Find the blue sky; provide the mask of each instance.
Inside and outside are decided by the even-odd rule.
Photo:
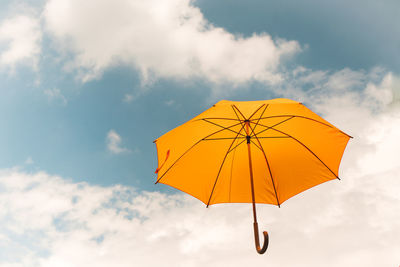
[[[89,193],[98,189],[123,194],[113,186],[126,186],[140,195],[127,198],[146,197],[149,191],[158,194],[180,207],[175,197],[177,192],[162,185],[154,186],[157,163],[156,149],[152,141],[164,133],[188,120],[221,99],[238,100],[255,100],[282,97],[299,100],[358,139],[344,160],[344,174],[350,177],[359,177],[351,167],[355,161],[380,162],[383,172],[387,172],[393,188],[398,185],[393,178],[398,170],[398,164],[381,157],[388,148],[390,156],[399,146],[399,141],[387,146],[383,140],[396,140],[397,126],[391,122],[398,120],[398,104],[400,93],[400,2],[395,0],[375,1],[217,1],[203,0],[193,1],[175,0],[170,2],[125,0],[115,1],[88,1],[81,5],[79,1],[47,0],[34,1],[11,0],[0,3],[0,167],[5,182],[15,176],[22,177],[21,182],[31,179],[39,179],[40,183],[59,176],[68,188],[84,182]],[[43,262],[51,257],[36,253],[36,249],[28,246],[34,260],[45,266]],[[14,241],[16,255],[21,252],[22,243],[12,238],[10,229],[0,234]],[[397,201],[384,185],[380,197],[387,199],[388,195]],[[0,252],[0,265],[18,261],[6,257],[2,262]],[[371,170],[360,169],[365,177],[375,176]],[[58,259],[56,251],[43,247],[44,251]],[[328,236],[328,226],[322,224],[322,236]],[[384,133],[378,131],[375,121],[380,121]],[[397,258],[389,251],[386,257],[391,260]],[[271,225],[279,222],[275,212]],[[149,197],[150,201],[159,201],[158,197]],[[202,248],[202,244],[194,244],[193,248]],[[385,220],[390,216],[385,213],[381,218]],[[1,221],[11,223],[5,216]],[[380,257],[386,255],[379,249]],[[376,134],[367,138],[367,133]],[[363,209],[356,205],[353,209]]]

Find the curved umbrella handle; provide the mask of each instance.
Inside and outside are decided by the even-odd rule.
[[[262,248],[260,246],[259,236],[258,227],[258,223],[256,222],[253,223],[254,228],[255,242],[256,249],[259,254],[264,254],[266,251],[268,247],[269,243],[269,236],[267,231],[263,231],[264,238],[264,242]]]

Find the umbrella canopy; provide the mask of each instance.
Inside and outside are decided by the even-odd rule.
[[[222,100],[191,120],[163,135],[155,141],[158,154],[157,183],[166,184],[187,193],[200,200],[208,206],[219,203],[253,203],[254,220],[256,225],[255,203],[264,203],[280,206],[284,201],[301,192],[329,180],[339,179],[338,172],[341,159],[350,136],[346,134],[310,110],[301,103],[287,99],[272,99],[274,100],[240,102]],[[258,228],[256,238],[258,242]]]

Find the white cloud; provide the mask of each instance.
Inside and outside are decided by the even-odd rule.
[[[140,70],[144,81],[148,81],[154,78],[171,78],[178,79],[201,78],[216,83],[227,82],[235,84],[254,80],[274,83],[282,79],[278,69],[283,57],[289,56],[299,51],[299,45],[296,41],[274,40],[266,33],[256,34],[246,38],[241,36],[232,34],[221,28],[211,25],[203,16],[199,8],[195,7],[190,0],[177,0],[169,1],[151,0],[147,1],[133,0],[120,0],[116,1],[98,0],[89,0],[84,2],[76,0],[49,0],[46,5],[43,14],[47,31],[57,43],[57,47],[68,55],[73,55],[73,59],[67,64],[66,69],[78,71],[83,82],[100,76],[105,69],[120,64],[127,64]]]
[[[400,246],[397,239],[400,233],[397,223],[400,219],[399,214],[394,211],[399,209],[399,197],[396,191],[400,184],[397,178],[400,168],[398,164],[385,169],[368,167],[368,156],[376,160],[383,160],[394,155],[383,153],[371,153],[367,155],[347,158],[354,166],[345,168],[343,180],[324,184],[290,200],[280,209],[270,206],[258,206],[259,221],[261,230],[267,229],[271,234],[270,247],[265,256],[258,256],[253,247],[251,205],[216,205],[206,209],[202,203],[184,194],[170,195],[153,192],[137,192],[133,188],[122,186],[103,187],[74,182],[42,172],[30,174],[14,169],[0,170],[0,187],[2,192],[0,196],[1,250],[6,257],[2,258],[0,266],[44,266],[161,266],[242,266],[246,264],[261,265],[268,261],[269,266],[344,266],[348,264],[355,266],[391,266],[399,260],[398,253]],[[392,141],[399,134],[392,129],[378,142],[373,143],[378,149],[386,139]],[[368,141],[361,139],[357,144],[362,147]],[[389,122],[384,128],[392,128],[393,124]],[[392,145],[393,151],[399,148]]]
[[[3,68],[9,69],[11,73],[14,72],[17,64],[21,64],[26,65],[32,68],[36,71],[38,67],[38,64],[41,51],[41,42],[42,36],[39,19],[32,16],[24,15],[17,15],[11,18],[3,20],[0,24],[0,67]]]
[[[67,105],[68,102],[66,98],[61,92],[61,90],[57,88],[53,88],[55,89],[48,89],[44,90],[44,94],[48,97],[49,101],[58,101],[63,105]]]
[[[400,128],[399,103],[382,101],[381,96],[390,94],[397,88],[396,77],[391,74],[386,74],[375,82],[367,81],[372,74],[365,73],[363,87],[358,90],[329,90],[335,92],[326,97],[316,89],[314,110],[353,135],[344,156],[340,172],[342,180],[329,182],[307,191],[285,202],[281,209],[267,205],[258,205],[258,217],[261,230],[268,230],[270,234],[270,246],[265,256],[256,255],[253,243],[251,205],[233,204],[214,205],[208,209],[199,201],[184,194],[169,195],[155,192],[138,192],[133,188],[121,185],[106,187],[74,182],[44,173],[25,173],[16,169],[0,170],[0,250],[1,266],[100,266],[242,266],[248,264],[260,266],[268,262],[268,266],[392,266],[400,261],[398,238],[400,234],[399,221],[400,197],[398,193],[400,166],[397,157],[400,146]]]
[[[126,152],[130,152],[130,150],[121,146],[122,140],[120,136],[116,131],[112,129],[112,130],[109,131],[106,138],[107,148],[111,153],[118,154]]]

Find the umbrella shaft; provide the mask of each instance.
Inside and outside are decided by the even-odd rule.
[[[257,223],[256,207],[255,202],[254,186],[253,175],[252,165],[251,154],[250,144],[247,144],[248,148],[249,165],[250,175],[251,192],[252,196],[252,205],[253,211],[254,223]]]
[[[254,220],[254,224],[257,224],[256,208],[255,201],[254,187],[253,172],[251,154],[250,140],[249,131],[249,122],[246,122],[247,143],[248,153],[249,162],[250,180],[251,188],[252,200],[253,216]],[[257,233],[258,235],[258,232]]]

